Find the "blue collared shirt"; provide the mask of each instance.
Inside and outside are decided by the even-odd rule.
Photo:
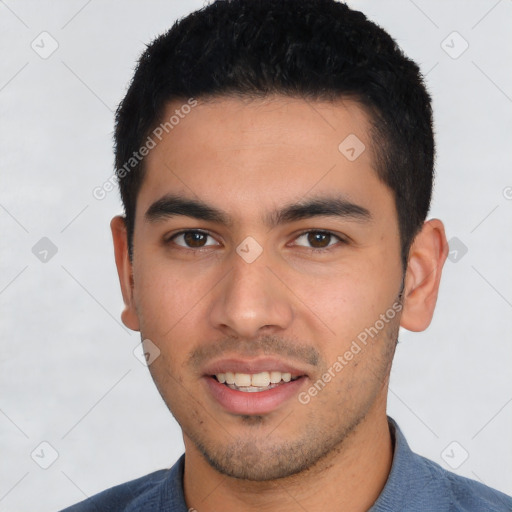
[[[395,422],[389,417],[390,430],[394,439],[394,453],[391,471],[384,488],[369,512],[512,512],[512,498],[482,484],[447,471],[437,464],[411,451],[402,433]],[[184,498],[183,484],[184,454],[171,468],[157,471],[145,476],[109,489],[66,509],[63,512],[189,512]]]

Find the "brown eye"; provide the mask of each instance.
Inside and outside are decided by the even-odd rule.
[[[323,248],[329,246],[330,241],[331,239],[331,235],[326,233],[316,232],[308,233],[308,241],[312,247],[317,248]]]
[[[202,234],[204,233],[194,232],[187,232],[183,237],[186,244],[190,247],[203,247],[207,239],[207,235]]]
[[[298,245],[320,250],[325,249],[343,240],[339,237],[330,232],[326,231],[309,231],[300,235],[296,240],[296,244]]]
[[[207,233],[202,231],[192,230],[184,231],[173,236],[170,240],[174,242],[177,245],[188,248],[201,248],[206,247],[212,245],[219,245],[217,242],[213,243],[207,243],[209,238],[215,240]]]

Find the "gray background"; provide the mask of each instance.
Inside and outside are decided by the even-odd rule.
[[[122,211],[116,190],[99,202],[91,192],[112,174],[113,111],[122,97],[136,61],[146,42],[170,27],[174,20],[202,5],[202,1],[28,1],[0,0],[0,121],[1,322],[0,383],[0,511],[52,511],[119,483],[171,465],[183,451],[180,431],[157,392],[146,367],[132,354],[140,338],[120,324],[122,301],[115,268],[109,226],[110,217]],[[432,325],[424,334],[402,331],[390,386],[389,412],[400,424],[414,450],[459,473],[512,494],[512,388],[511,384],[512,280],[512,185],[510,139],[512,120],[512,47],[508,31],[512,25],[512,1],[399,1],[350,1],[386,29],[421,66],[434,99],[438,151],[437,180],[431,216],[444,220],[452,252],[444,272],[437,309]],[[53,254],[43,237],[47,237],[58,250]]]

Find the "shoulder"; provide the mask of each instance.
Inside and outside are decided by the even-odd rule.
[[[150,504],[155,493],[155,488],[159,487],[168,475],[169,470],[160,470],[144,476],[116,486],[106,490],[70,507],[63,510],[62,512],[92,512],[98,510],[106,512],[115,511],[123,511],[131,509],[136,500],[142,506]]]
[[[449,511],[458,512],[475,511],[498,512],[512,512],[512,498],[502,493],[479,482],[458,475],[446,470],[439,465],[428,459],[417,455],[420,458],[432,477],[430,485],[436,488],[443,489],[450,503]]]
[[[424,512],[433,510],[440,512],[512,512],[512,498],[479,482],[458,475],[445,469],[438,464],[412,451],[399,427],[392,418],[388,418],[392,438],[394,442],[394,450],[392,466],[388,479],[381,494],[371,509],[372,512],[386,512],[400,510],[411,512]]]
[[[161,506],[163,502],[172,509],[177,511],[184,509],[184,503],[182,487],[183,456],[176,463],[171,469],[162,469],[136,479],[117,485],[63,510],[60,512],[136,512],[162,510]]]

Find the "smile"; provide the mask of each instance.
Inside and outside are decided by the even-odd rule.
[[[286,383],[296,380],[299,376],[293,377],[290,372],[270,371],[265,371],[253,374],[234,372],[228,372],[218,373],[214,376],[219,383],[224,384],[231,389],[244,392],[261,392],[272,389]]]

